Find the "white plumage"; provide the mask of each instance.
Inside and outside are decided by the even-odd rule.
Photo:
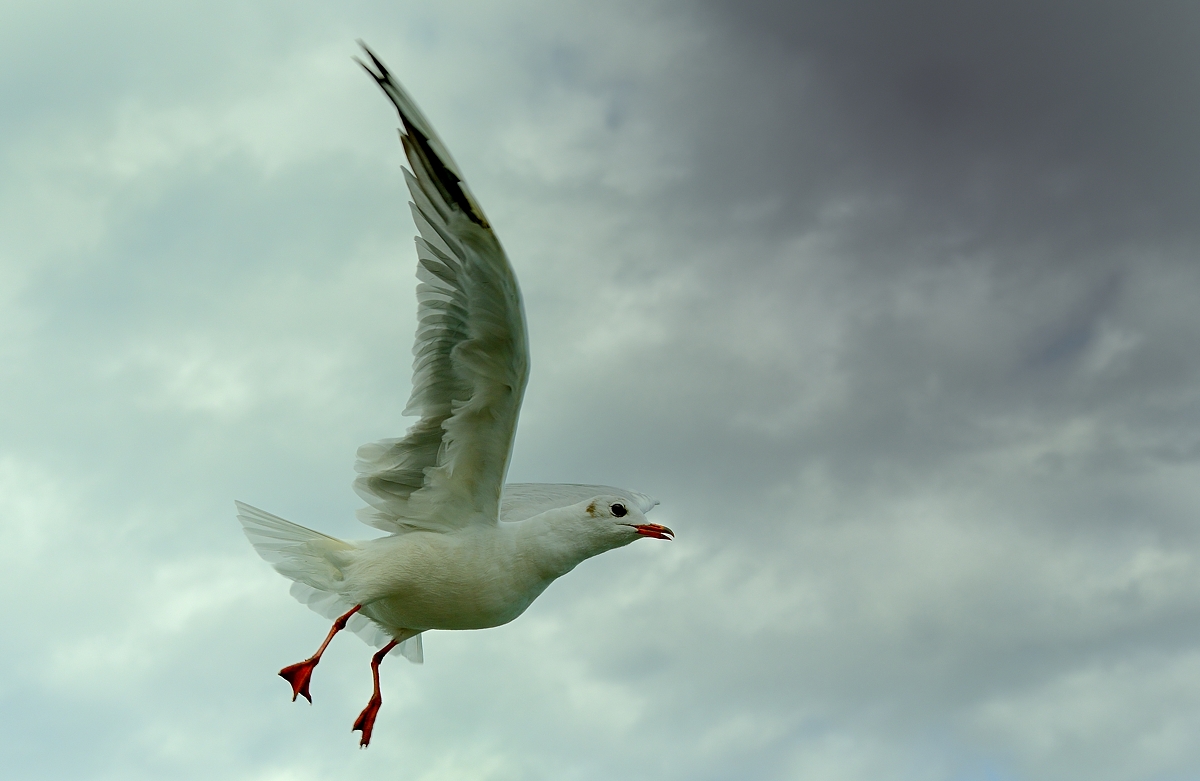
[[[669,540],[673,532],[643,517],[658,502],[640,493],[604,486],[584,485],[504,484],[529,367],[526,329],[519,287],[505,253],[450,155],[416,105],[366,46],[374,69],[361,62],[396,107],[402,121],[401,140],[412,171],[404,170],[418,231],[418,325],[414,349],[413,389],[406,412],[420,417],[403,438],[370,443],[359,448],[354,489],[371,505],[358,512],[361,521],[391,534],[368,541],[342,541],[238,502],[238,517],[257,552],[293,582],[291,595],[336,623],[315,656],[281,671],[297,695],[308,697],[309,679],[327,644],[341,628],[348,627],[382,650],[372,659],[375,693],[355,724],[367,746],[379,706],[378,664],[394,648],[414,662],[422,662],[421,632],[433,629],[481,629],[516,619],[549,584],[587,558],[646,536]]]

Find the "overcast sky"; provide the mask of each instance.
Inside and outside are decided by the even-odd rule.
[[[1200,778],[1200,45],[1200,6],[1191,2],[397,2],[60,3],[7,0],[0,8],[0,579],[0,762],[17,779],[483,779],[1110,781]],[[275,671],[312,653],[329,624],[288,597],[287,583],[255,556],[232,515],[236,498],[341,537],[374,536],[353,520],[352,461],[358,444],[404,432],[415,314],[415,258],[393,108],[351,58],[363,37],[408,87],[451,149],[509,252],[525,294],[533,363],[510,479],[619,484],[660,498],[652,519],[676,530],[676,542],[643,541],[580,565],[509,626],[481,632],[428,633],[423,667],[390,656],[383,668],[384,704],[368,751],[349,730],[370,692],[369,646],[339,636],[313,679],[314,706],[293,702]]]

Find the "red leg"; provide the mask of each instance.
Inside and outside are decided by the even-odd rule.
[[[373,679],[373,694],[367,705],[360,714],[352,727],[352,731],[362,731],[360,747],[365,747],[369,744],[375,719],[382,703],[379,678],[379,666],[382,660],[400,641],[393,639],[373,656],[371,663]]]
[[[326,648],[334,636],[345,627],[349,618],[361,609],[361,605],[357,605],[352,609],[338,618],[333,624],[326,638],[314,655],[304,661],[291,665],[280,670],[279,675],[289,682],[293,689],[293,702],[300,695],[304,696],[311,704],[312,700],[309,691],[309,682],[313,671]]]

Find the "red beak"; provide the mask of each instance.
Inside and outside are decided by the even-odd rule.
[[[636,530],[639,535],[658,539],[671,540],[674,534],[668,527],[656,524],[642,524],[638,525],[628,524]]]

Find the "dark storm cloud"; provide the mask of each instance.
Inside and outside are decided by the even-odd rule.
[[[968,242],[1071,243],[1079,260],[1110,241],[1154,242],[1195,237],[1200,211],[1200,18],[1200,8],[1189,2],[1134,3],[1004,2],[752,2],[711,4],[713,17],[733,37],[754,77],[744,84],[771,113],[770,121],[747,129],[779,156],[745,168],[744,187],[767,180],[796,201],[812,190],[872,188],[903,201],[902,218],[937,229],[966,231]],[[822,131],[815,139],[805,134],[815,126]]]

